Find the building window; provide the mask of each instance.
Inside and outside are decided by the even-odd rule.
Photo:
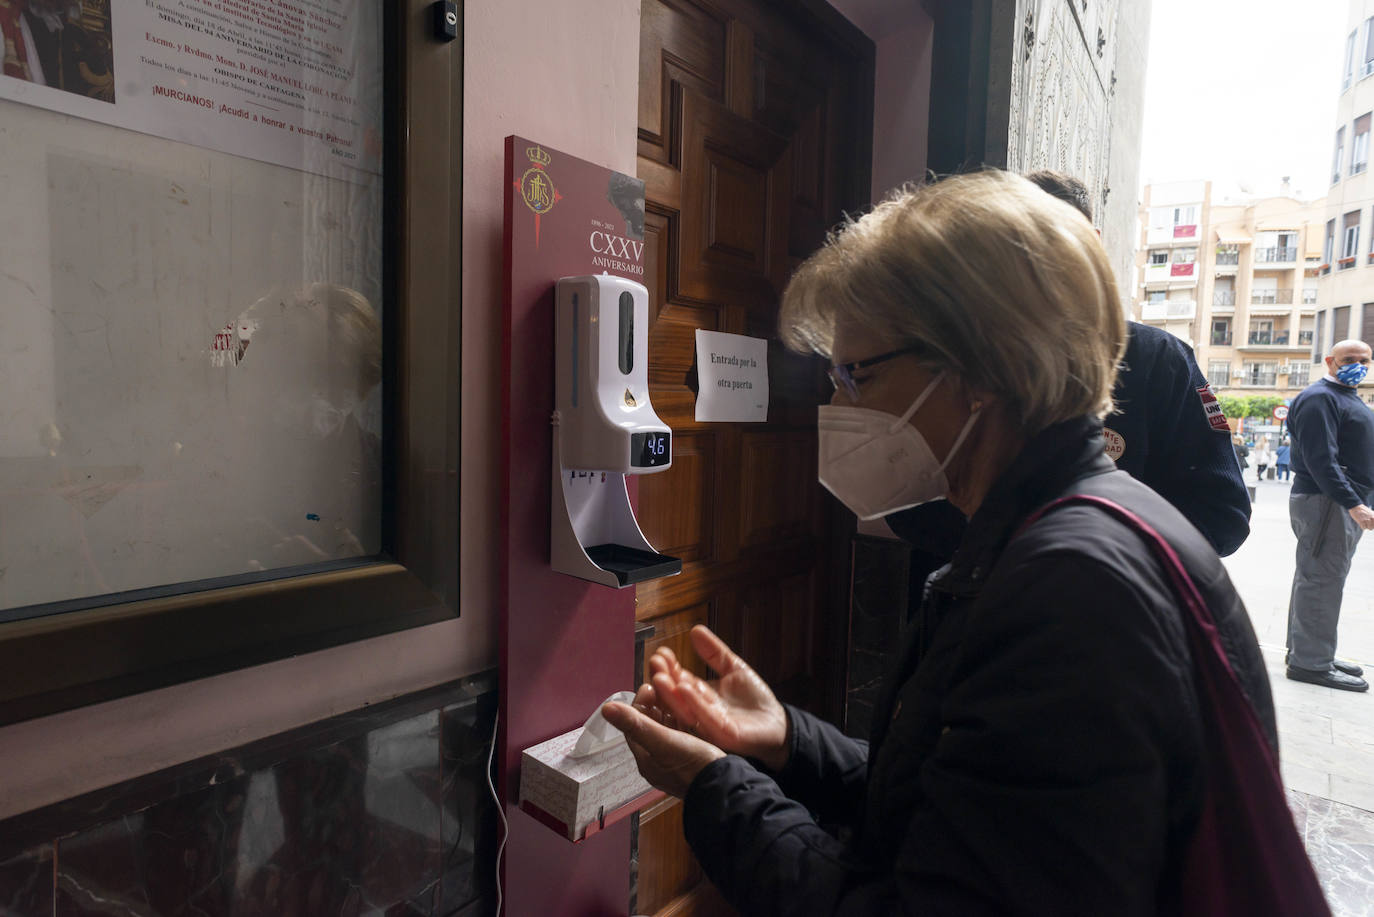
[[[1192,225],[1196,224],[1196,205],[1190,205],[1185,207],[1179,207],[1173,208],[1173,225]]]
[[[0,271],[18,256],[36,276],[53,276],[34,309],[79,330],[61,339],[40,324],[5,325],[3,366],[31,374],[11,353],[36,343],[54,372],[7,394],[37,399],[32,447],[5,450],[6,476],[0,506],[10,557],[1,592],[0,667],[0,722],[14,721],[453,617],[457,610],[458,557],[457,488],[427,470],[456,466],[457,288],[444,271],[411,267],[427,249],[410,241],[449,232],[455,193],[447,179],[462,166],[449,87],[382,63],[386,46],[411,47],[425,38],[411,5],[346,3],[345,47],[301,49],[324,87],[344,66],[366,95],[345,108],[359,130],[409,134],[385,172],[361,170],[368,143],[357,145],[358,170],[294,146],[207,132],[193,146],[90,121],[55,123],[37,97],[30,106],[0,101],[0,123],[33,143],[5,145],[8,187],[0,187],[0,207],[9,218],[48,229],[0,256]],[[397,336],[391,350],[380,341],[383,316],[401,329],[454,329],[452,334]],[[378,435],[383,412],[405,459],[392,462]],[[131,8],[106,2],[73,4],[88,19]],[[152,195],[175,188],[177,205],[157,206]],[[304,110],[277,116],[320,126]],[[97,342],[79,329],[106,327]],[[31,182],[46,193],[13,194]],[[222,297],[187,294],[222,288]],[[413,442],[427,454],[406,456]],[[384,43],[383,27],[401,39]]]
[[[1341,166],[1343,159],[1343,150],[1345,135],[1345,127],[1343,126],[1337,130],[1335,144],[1332,167],[1332,183],[1336,183],[1340,181],[1342,171]]]
[[[1322,353],[1321,348],[1323,337],[1323,331],[1325,312],[1319,312],[1316,317],[1315,333],[1313,338],[1312,363],[1318,363],[1322,362]]]
[[[1289,371],[1288,382],[1290,387],[1305,386],[1310,382],[1310,376],[1311,364],[1301,361],[1290,364]]]
[[[1248,362],[1243,365],[1244,373],[1241,380],[1241,385],[1271,387],[1276,386],[1278,362]]]
[[[1273,343],[1273,320],[1267,319],[1256,319],[1249,323],[1247,343],[1251,345],[1269,345]]]
[[[1352,267],[1358,248],[1361,211],[1353,211],[1344,215],[1343,222],[1343,236],[1341,262],[1342,269]]]
[[[1334,219],[1327,221],[1323,253],[1323,261],[1328,271],[1330,265],[1333,260],[1334,248],[1335,220]]]
[[[1351,306],[1343,306],[1333,309],[1331,327],[1333,344],[1347,339],[1349,335],[1350,316]]]
[[[1359,174],[1367,169],[1369,150],[1369,138],[1371,118],[1371,113],[1366,113],[1355,121],[1350,170],[1351,175]]]
[[[1146,301],[1150,303],[1157,303],[1166,301],[1167,295],[1165,290],[1153,290],[1146,293]]]
[[[1164,265],[1168,263],[1169,259],[1168,250],[1151,250],[1149,253],[1149,265]]]
[[[1179,248],[1174,251],[1173,260],[1174,263],[1196,263],[1197,249],[1194,247],[1187,248]]]
[[[1210,343],[1215,346],[1229,346],[1232,344],[1231,323],[1229,319],[1213,319],[1211,327]]]
[[[1316,287],[1304,287],[1302,294],[1302,303],[1305,305],[1313,305],[1317,303],[1318,291]]]
[[[1362,307],[1362,332],[1359,339],[1367,342],[1374,341],[1374,303],[1365,303]]]
[[[1210,385],[1214,388],[1220,388],[1230,384],[1230,362],[1223,360],[1209,360],[1207,377]]]
[[[1374,16],[1365,20],[1362,27],[1362,40],[1358,46],[1363,49],[1359,66],[1359,75],[1361,79],[1374,73]]]
[[[1216,251],[1216,264],[1221,265],[1237,265],[1239,260],[1239,246],[1235,244],[1218,244]]]
[[[1342,91],[1349,87],[1352,81],[1356,36],[1356,32],[1351,32],[1348,37],[1346,47],[1345,64],[1343,70]]]

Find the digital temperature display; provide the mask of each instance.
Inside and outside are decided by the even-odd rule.
[[[650,433],[631,433],[631,465],[635,467],[655,467],[669,464],[671,460],[671,432],[654,432]]]

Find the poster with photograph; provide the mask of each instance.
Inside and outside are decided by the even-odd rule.
[[[3,72],[0,76],[0,98],[314,173],[346,177],[351,171],[380,174],[382,158],[382,4],[350,0],[83,0],[1,0],[0,35],[3,39]]]

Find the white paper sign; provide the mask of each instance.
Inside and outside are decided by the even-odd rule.
[[[700,422],[762,422],[767,420],[769,393],[766,340],[739,335],[697,329],[695,333],[699,389],[695,409],[695,421]]]
[[[13,20],[0,17],[5,49],[15,46],[15,60],[0,78],[0,97],[191,144],[320,174],[348,176],[351,170],[380,174],[382,147],[382,99],[381,4],[359,0],[116,0],[71,0],[65,3],[28,4]]]

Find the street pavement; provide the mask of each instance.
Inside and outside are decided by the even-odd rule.
[[[1265,480],[1257,484],[1249,539],[1233,556],[1222,559],[1250,614],[1267,664],[1277,713],[1283,775],[1294,817],[1336,917],[1374,917],[1374,694],[1345,692],[1286,680],[1283,663],[1287,613],[1296,542],[1289,525],[1287,503],[1291,482]],[[1338,657],[1364,665],[1367,678],[1374,677],[1374,534],[1363,537],[1347,579],[1338,634]],[[1246,469],[1246,484],[1255,484],[1253,469]]]
[[[1258,483],[1252,511],[1251,535],[1239,550],[1223,561],[1250,614],[1268,665],[1279,723],[1284,782],[1292,789],[1374,812],[1374,694],[1348,692],[1286,680],[1283,663],[1287,614],[1296,540],[1289,526],[1287,504],[1291,483],[1266,480]],[[1374,535],[1361,539],[1346,585],[1338,635],[1338,657],[1361,663],[1374,678]],[[1254,483],[1253,470],[1246,469],[1246,483]]]

